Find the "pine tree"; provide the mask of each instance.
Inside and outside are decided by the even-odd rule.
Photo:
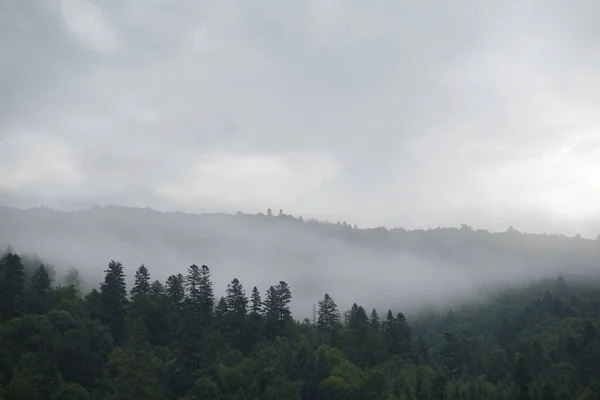
[[[318,302],[318,311],[317,326],[318,330],[322,333],[331,332],[337,329],[341,324],[341,317],[336,304],[329,294],[325,294],[323,300]]]
[[[188,293],[187,301],[198,311],[200,310],[200,283],[201,277],[200,268],[196,264],[192,264],[188,269],[187,275],[185,277],[185,287]]]
[[[0,260],[0,318],[6,319],[18,316],[22,311],[24,300],[24,296],[25,280],[22,260],[18,255],[8,251]]]
[[[169,300],[171,305],[176,309],[181,311],[185,297],[185,280],[182,274],[178,274],[176,275],[172,275],[168,277],[166,283],[165,287],[166,295]]]
[[[375,308],[373,308],[369,321],[369,323],[371,327],[374,331],[379,332],[381,328],[381,324],[379,316]]]
[[[400,338],[397,320],[394,316],[391,310],[388,311],[386,318],[382,325],[383,337],[388,349],[389,355],[396,355],[400,354]]]
[[[135,279],[133,288],[131,290],[131,294],[133,301],[137,297],[142,295],[145,296],[149,294],[150,290],[150,274],[147,268],[144,264],[141,264],[139,268],[135,271]]]
[[[150,285],[149,294],[153,299],[154,300],[156,300],[163,297],[165,293],[165,289],[163,284],[160,281],[156,280]]]
[[[278,335],[287,324],[291,322],[291,313],[288,305],[291,300],[291,292],[287,283],[281,280],[278,285],[272,286],[267,290],[266,297],[264,304],[265,315],[267,323],[267,334],[271,339]]]
[[[259,317],[263,312],[263,304],[261,299],[260,294],[256,286],[254,286],[252,290],[251,297],[251,310],[250,312],[253,317]]]
[[[199,302],[200,312],[205,316],[209,316],[212,314],[214,306],[214,295],[213,290],[212,283],[210,279],[211,275],[209,267],[203,264],[200,269],[199,294]]]
[[[31,312],[42,314],[48,310],[49,305],[48,303],[51,290],[51,278],[47,269],[44,264],[41,264],[34,274],[31,279],[29,298],[29,308]]]
[[[398,330],[399,349],[401,356],[409,356],[411,352],[412,346],[411,329],[409,324],[403,313],[397,313],[396,322]]]
[[[220,297],[220,298],[215,307],[215,316],[219,326],[219,328],[225,330],[229,326],[230,320],[230,310],[226,301],[225,297]]]
[[[244,316],[247,312],[248,304],[248,299],[245,290],[242,285],[237,278],[234,278],[230,284],[228,284],[226,291],[226,300],[230,313],[236,317]]]
[[[225,299],[228,307],[230,330],[234,346],[239,349],[243,348],[245,344],[245,325],[248,306],[248,299],[244,288],[237,278],[234,278],[231,283],[227,286]]]
[[[100,291],[100,299],[102,310],[102,320],[110,329],[114,339],[117,343],[121,343],[123,339],[125,327],[125,320],[127,300],[127,291],[122,263],[111,260],[108,265],[108,269],[104,271],[106,275],[104,280],[101,284]]]
[[[358,306],[355,302],[350,309],[347,314],[347,325],[349,329],[356,329],[363,328],[367,326],[369,322],[365,309],[361,306]]]

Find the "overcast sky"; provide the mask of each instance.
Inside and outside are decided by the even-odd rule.
[[[426,0],[403,1],[325,0],[285,1],[242,0],[2,0],[0,10],[0,203],[22,206],[43,204],[68,209],[100,204],[147,206],[165,210],[251,212],[282,208],[295,215],[346,220],[365,226],[430,227],[465,224],[500,231],[511,225],[523,230],[576,232],[595,237],[600,225],[591,223],[600,213],[600,3],[592,0],[566,1]]]

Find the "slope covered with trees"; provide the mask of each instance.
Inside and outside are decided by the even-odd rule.
[[[293,289],[284,281],[276,281],[267,288],[246,288],[238,278],[231,279],[222,297],[216,296],[209,266],[194,264],[162,281],[152,279],[152,271],[142,264],[134,271],[127,271],[119,261],[109,261],[99,289],[84,293],[77,272],[72,270],[59,285],[52,281],[51,267],[24,265],[20,256],[8,250],[0,261],[0,397],[6,400],[27,399],[262,399],[399,399],[432,400],[451,399],[596,399],[600,394],[600,283],[567,281],[561,277],[517,290],[506,291],[492,300],[437,314],[424,313],[408,319],[401,310],[367,310],[359,304],[338,306],[330,294],[323,294],[312,317],[296,322],[290,310]],[[134,285],[126,285],[126,273],[133,273]]]
[[[62,212],[43,208],[24,210],[0,207],[0,248],[10,244],[19,253],[36,253],[55,266],[58,277],[69,267],[77,267],[91,291],[103,278],[102,267],[111,257],[128,266],[144,262],[152,270],[153,278],[165,282],[169,276],[182,272],[179,266],[192,264],[198,260],[213,267],[212,277],[217,295],[221,296],[234,275],[247,286],[269,287],[273,275],[295,288],[295,300],[291,306],[294,312],[305,315],[310,314],[313,303],[326,292],[341,304],[361,303],[368,308],[394,308],[400,304],[407,314],[427,302],[432,304],[449,301],[458,295],[472,297],[483,287],[532,282],[543,277],[552,278],[562,274],[569,280],[574,276],[595,271],[600,262],[600,241],[558,235],[530,234],[511,229],[501,232],[489,232],[467,226],[421,230],[388,229],[384,228],[362,229],[343,222],[332,223],[292,216],[282,211],[253,214],[204,214],[164,213],[148,209],[106,206],[75,212]],[[128,273],[125,280],[130,287],[134,282],[134,273]],[[347,290],[360,285],[361,290]]]

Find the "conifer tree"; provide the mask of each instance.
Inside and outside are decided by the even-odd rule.
[[[250,312],[253,317],[259,317],[263,312],[263,304],[261,299],[260,294],[256,286],[254,286],[252,290],[251,297],[251,310]]]
[[[375,308],[373,308],[369,321],[369,323],[371,327],[375,332],[379,332],[381,328],[381,324],[379,316]]]
[[[185,287],[187,291],[188,295],[187,300],[198,312],[200,308],[200,283],[201,277],[200,268],[196,264],[192,264],[188,269],[187,274],[185,277]]]
[[[153,299],[154,300],[156,300],[160,298],[165,295],[165,290],[164,286],[160,281],[156,280],[150,285],[149,294]]]
[[[245,324],[248,305],[248,299],[244,288],[237,278],[234,278],[230,284],[228,284],[226,291],[226,299],[229,317],[230,330],[235,348],[241,348],[244,346]]]
[[[141,264],[139,268],[135,271],[135,279],[133,288],[131,290],[131,294],[133,301],[139,296],[143,295],[144,296],[148,295],[150,290],[150,274],[147,268],[144,264]]]
[[[201,313],[205,316],[210,316],[213,311],[215,299],[214,298],[212,283],[210,279],[211,275],[209,267],[203,264],[200,269],[199,294],[199,309]]]
[[[51,278],[49,273],[44,264],[41,264],[32,277],[31,280],[29,299],[30,308],[31,312],[42,314],[48,310],[49,305],[48,303],[51,290]]]
[[[25,280],[22,260],[18,255],[9,251],[0,259],[0,318],[5,319],[11,318],[20,315],[23,307],[24,297]]]
[[[341,317],[336,304],[329,294],[325,294],[323,300],[318,302],[318,311],[317,326],[318,330],[322,333],[329,332],[333,331],[339,327],[341,323]]]
[[[108,269],[105,272],[105,278],[100,287],[100,301],[102,309],[102,320],[110,329],[114,339],[117,343],[121,343],[123,339],[125,328],[125,320],[127,300],[127,291],[122,263],[111,260],[108,265]]]
[[[388,352],[392,355],[396,355],[400,354],[399,341],[399,334],[398,323],[391,310],[388,310],[386,318],[382,325],[383,337],[388,349]]]
[[[270,287],[267,291],[264,303],[265,316],[267,321],[267,334],[271,339],[278,335],[281,331],[291,320],[291,313],[288,305],[291,300],[291,292],[287,283],[281,280],[279,284]]]
[[[166,295],[169,300],[170,304],[177,310],[181,310],[185,296],[185,280],[182,274],[178,274],[176,275],[172,275],[168,277],[166,282],[165,289]]]

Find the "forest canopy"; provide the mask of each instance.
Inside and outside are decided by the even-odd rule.
[[[247,288],[235,277],[227,285],[224,297],[216,298],[209,266],[193,264],[162,282],[152,279],[152,272],[143,263],[134,271],[134,284],[127,287],[124,267],[119,261],[109,261],[99,288],[83,293],[77,271],[71,271],[60,283],[54,282],[51,272],[43,263],[28,271],[19,255],[8,250],[0,261],[0,395],[5,399],[317,399],[596,399],[600,393],[600,340],[598,318],[600,310],[600,285],[594,283],[568,282],[561,276],[521,289],[508,290],[494,300],[441,313],[423,313],[409,320],[401,310],[368,310],[356,303],[340,308],[326,292],[315,308],[313,317],[297,322],[290,311],[292,288],[284,281],[277,281],[267,288]]]

